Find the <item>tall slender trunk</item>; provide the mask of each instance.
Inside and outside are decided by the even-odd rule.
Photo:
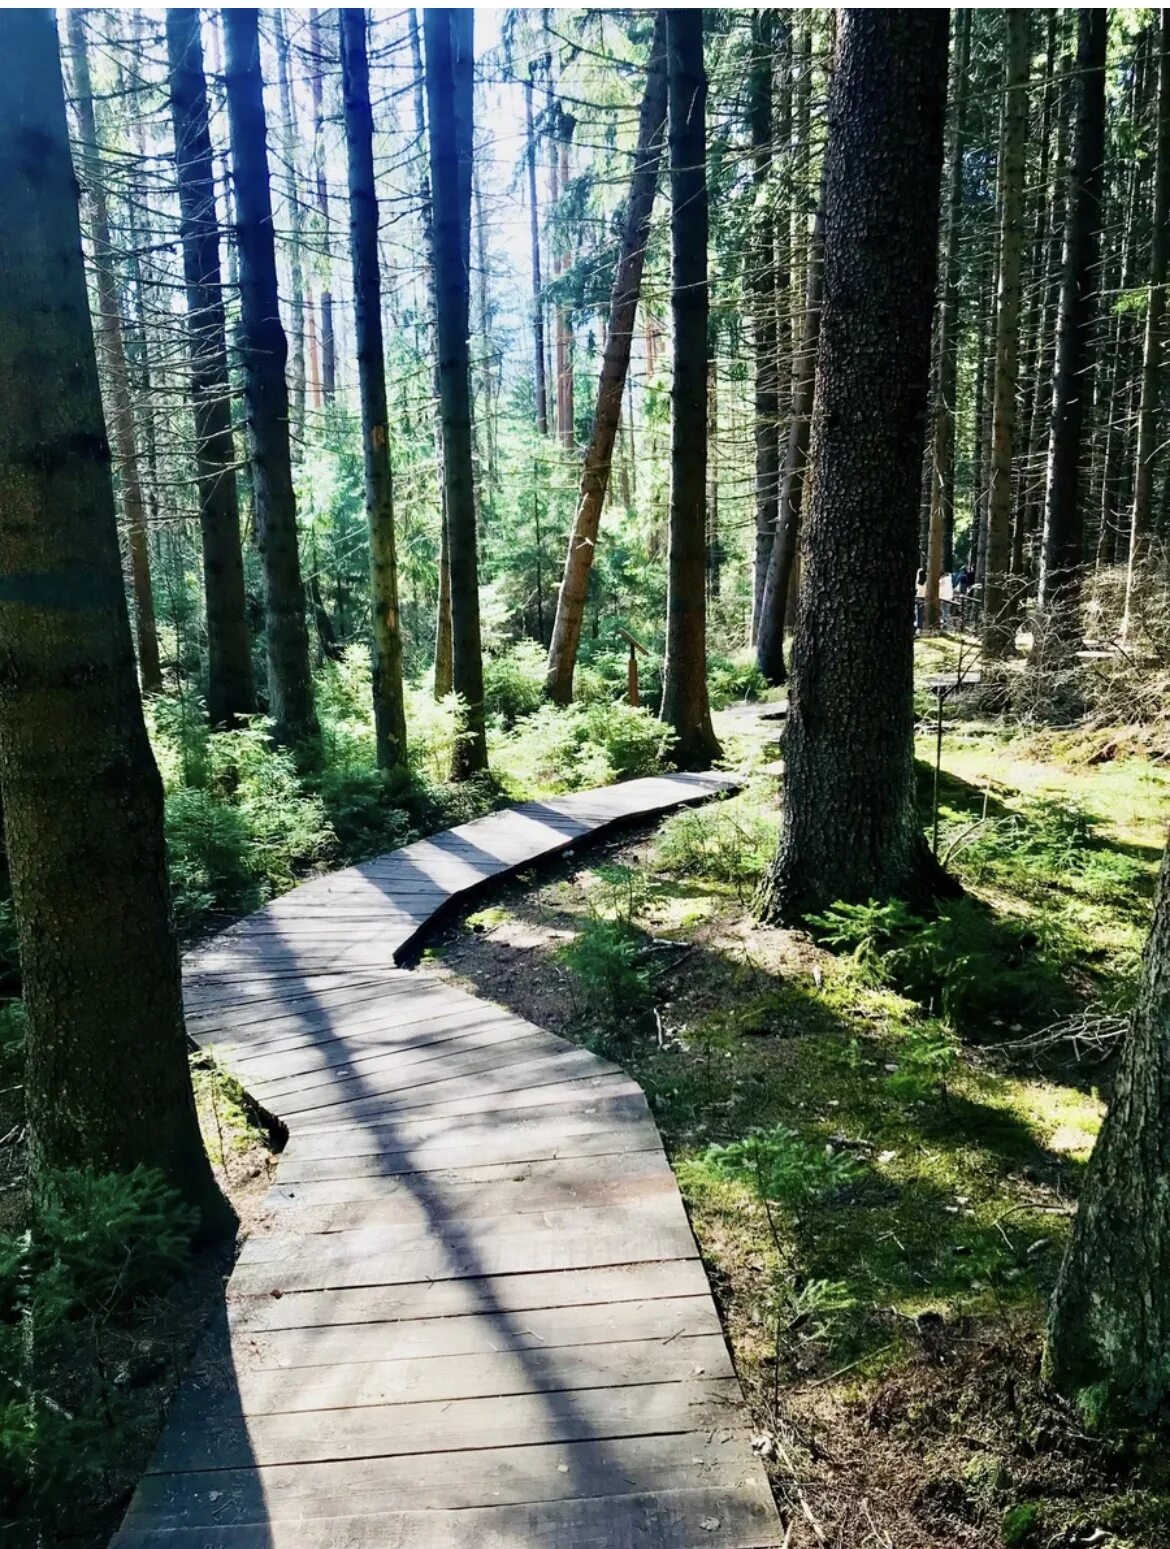
[[[711,721],[706,678],[705,501],[707,447],[708,263],[708,199],[706,173],[706,76],[703,52],[703,10],[667,10],[666,15],[671,204],[671,267],[674,358],[672,396],[671,463],[666,648],[663,671],[662,718],[675,732],[674,757],[681,769],[707,769],[722,754]]]
[[[430,131],[430,167],[434,206],[435,256],[440,394],[450,580],[453,688],[463,702],[465,723],[454,754],[452,776],[460,780],[487,768],[478,587],[478,559],[473,474],[469,371],[471,166],[473,141],[473,12],[446,8],[428,8],[424,15],[427,101]]]
[[[281,111],[282,148],[291,234],[289,249],[290,308],[292,324],[291,379],[290,399],[294,453],[304,443],[306,384],[304,272],[303,267],[304,219],[297,169],[299,138],[293,95],[289,52],[284,9],[277,6],[273,12],[276,30],[276,50]]]
[[[1159,27],[1156,151],[1152,237],[1134,473],[1134,497],[1131,517],[1123,639],[1128,631],[1135,585],[1147,557],[1158,433],[1163,356],[1162,328],[1165,315],[1170,202],[1170,18],[1163,10]]]
[[[809,449],[811,417],[814,402],[823,287],[823,195],[810,242],[806,271],[808,288],[803,322],[798,372],[795,383],[776,536],[770,552],[756,651],[757,665],[771,684],[783,683],[787,677],[783,652],[784,632],[799,550],[803,497]]]
[[[81,9],[68,11],[68,34],[74,74],[74,94],[88,200],[98,306],[99,336],[109,384],[108,414],[117,455],[119,484],[126,523],[141,686],[145,693],[159,692],[163,684],[151,579],[149,534],[146,519],[139,449],[116,278],[108,205],[103,178],[86,39],[86,13]]]
[[[198,10],[169,8],[166,19],[168,53],[186,295],[192,402],[196,437],[195,460],[202,535],[204,587],[208,643],[208,717],[212,728],[231,727],[255,710],[255,692],[247,616],[231,410],[215,184]]]
[[[824,296],[811,443],[810,515],[785,738],[784,810],[778,854],[763,889],[760,906],[771,917],[798,917],[834,901],[929,894],[948,886],[924,841],[915,804],[912,586],[918,539],[918,481],[924,441],[936,266],[947,72],[948,12],[936,9],[842,10],[828,108],[829,135],[824,174]]]
[[[722,559],[719,530],[719,484],[720,476],[718,366],[719,342],[717,329],[713,327],[711,346],[708,363],[708,429],[707,525],[706,542],[709,602],[718,600],[721,590],[721,569]]]
[[[322,286],[320,298],[321,321],[320,326],[322,363],[321,386],[323,400],[327,404],[333,401],[336,384],[336,353],[333,300],[331,285],[331,225],[326,152],[324,137],[323,77],[323,41],[318,8],[310,8],[310,51],[313,59],[312,94],[314,117],[313,150],[317,207],[322,226]]]
[[[1012,650],[1015,635],[1014,580],[1010,575],[1012,523],[1013,460],[1016,453],[1016,401],[1019,355],[1019,324],[1028,112],[1028,86],[1031,62],[1029,13],[1023,9],[1003,12],[1006,35],[1006,90],[1002,118],[1000,176],[1002,194],[991,442],[991,480],[988,500],[984,600],[983,651],[988,658],[1003,658]]]
[[[384,770],[403,769],[406,762],[406,732],[392,480],[389,446],[378,243],[378,207],[374,178],[373,129],[366,37],[367,16],[364,8],[343,8],[338,11],[349,178],[351,252],[353,271],[356,346],[361,404],[366,505],[369,535],[375,739],[378,767]]]
[[[589,580],[612,463],[614,444],[620,419],[653,206],[662,156],[666,109],[665,23],[660,12],[652,40],[621,246],[611,296],[605,349],[598,387],[591,440],[585,453],[577,509],[560,586],[544,691],[555,704],[570,702]]]
[[[776,276],[776,224],[771,203],[773,124],[773,53],[775,41],[775,12],[770,9],[751,12],[751,62],[748,81],[748,123],[752,149],[752,180],[755,191],[748,254],[748,276],[755,375],[754,404],[755,476],[755,549],[753,569],[753,599],[750,639],[756,641],[770,553],[776,532],[780,474],[779,375]]]
[[[1083,556],[1083,513],[1080,499],[1082,446],[1089,370],[1092,364],[1091,331],[1095,313],[1096,259],[1100,226],[1105,107],[1105,71],[1109,13],[1085,10],[1079,12],[1075,123],[1067,202],[1060,305],[1053,390],[1053,405],[1038,602],[1041,619],[1039,660],[1052,667],[1068,661],[1081,637],[1079,606]]]
[[[0,273],[0,610],[0,783],[28,1023],[24,1092],[34,1179],[54,1167],[126,1172],[140,1165],[157,1168],[199,1211],[204,1236],[229,1232],[235,1218],[219,1193],[202,1146],[188,1068],[178,959],[166,870],[162,786],[144,726],[122,578],[110,468],[83,263],[77,195],[52,11],[29,8],[0,12],[0,55],[20,62],[0,97]]]
[[[571,309],[561,301],[556,308],[558,380],[558,427],[562,446],[566,452],[573,453],[575,446],[574,339]],[[559,155],[561,192],[567,191],[570,176],[569,157],[571,140],[576,121],[562,109],[557,116],[560,132]],[[562,246],[557,258],[557,273],[562,276],[569,268],[568,239],[562,234]],[[552,153],[558,154],[555,145]]]
[[[241,304],[241,333],[256,539],[264,574],[270,712],[278,739],[293,745],[315,736],[318,730],[314,707],[290,455],[288,394],[286,378],[287,343],[279,313],[257,9],[241,8],[224,11],[227,58],[226,82],[236,202]]]
[[[547,390],[545,375],[545,350],[539,222],[538,192],[536,170],[537,163],[533,108],[533,65],[524,83],[526,122],[526,151],[531,257],[532,291],[531,319],[534,353],[534,387],[537,425],[541,435],[547,435],[549,428]]]
[[[925,626],[936,629],[940,623],[939,581],[944,568],[948,526],[953,532],[955,468],[955,426],[960,315],[960,260],[971,16],[969,11],[956,11],[952,98],[953,122],[938,350],[938,370],[933,418],[931,496],[926,572]]]

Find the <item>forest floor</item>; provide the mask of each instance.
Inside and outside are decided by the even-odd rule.
[[[625,836],[515,880],[430,947],[420,971],[449,976],[539,1024],[621,1061],[645,1087],[679,1177],[777,1492],[797,1546],[1110,1546],[1149,1549],[1170,1543],[1170,1466],[1139,1438],[1105,1445],[1039,1384],[1043,1317],[1108,1088],[1110,1057],[1134,981],[1170,804],[1170,770],[1143,757],[1119,755],[1117,738],[1017,731],[979,721],[952,722],[942,749],[940,848],[969,890],[951,916],[926,924],[893,909],[841,912],[814,934],[760,925],[750,908],[755,884],[776,840],[778,804],[768,723],[724,717],[728,751],[750,781],[741,796]],[[929,808],[934,740],[923,721],[923,809]],[[920,648],[922,675],[949,668],[945,646]]]

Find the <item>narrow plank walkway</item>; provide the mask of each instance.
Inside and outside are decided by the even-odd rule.
[[[751,1449],[742,1398],[680,1196],[642,1092],[621,1070],[502,1009],[397,967],[439,911],[494,879],[624,821],[703,799],[735,782],[720,776],[673,775],[516,807],[299,887],[218,937],[184,964],[188,1028],[290,1132],[269,1198],[268,1229],[247,1239],[215,1320],[173,1405],[157,1449],[113,1544],[119,1549],[768,1549],[784,1541],[763,1468]]]

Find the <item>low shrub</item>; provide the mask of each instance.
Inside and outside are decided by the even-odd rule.
[[[547,705],[518,722],[502,743],[500,762],[518,793],[558,792],[589,788],[656,772],[662,767],[673,739],[671,731],[643,709],[617,703],[575,703],[563,709]]]
[[[709,701],[713,710],[723,709],[734,703],[757,700],[763,697],[770,685],[753,658],[739,659],[717,655],[709,655],[707,664]]]
[[[763,1199],[795,1210],[811,1199],[821,1200],[843,1188],[856,1178],[859,1168],[857,1160],[847,1152],[811,1143],[786,1126],[778,1125],[766,1131],[757,1132],[724,1145],[712,1145],[704,1152],[703,1161],[715,1174],[744,1182]]]
[[[484,658],[484,690],[486,714],[497,718],[504,729],[510,729],[517,721],[539,709],[543,699],[543,687],[547,664],[547,653],[538,641],[523,638]]]
[[[767,809],[761,796],[750,792],[733,799],[675,813],[662,824],[655,842],[655,863],[672,875],[697,877],[732,884],[742,892],[755,886],[765,871],[775,849],[778,818]]]

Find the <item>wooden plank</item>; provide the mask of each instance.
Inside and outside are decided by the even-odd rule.
[[[725,1488],[653,1489],[642,1493],[472,1508],[382,1512],[362,1516],[282,1518],[254,1524],[163,1531],[126,1529],[114,1539],[114,1549],[276,1549],[517,1549],[518,1545],[597,1546],[607,1549],[775,1549],[782,1543],[775,1511],[765,1485],[757,1480]]]
[[[484,1447],[458,1453],[457,1462],[444,1453],[197,1473],[146,1476],[126,1516],[126,1526],[165,1530],[257,1523],[426,1509],[439,1499],[451,1510],[628,1493],[653,1480],[657,1489],[731,1488],[751,1472],[752,1457],[743,1434],[724,1431],[637,1436],[510,1448]]]

